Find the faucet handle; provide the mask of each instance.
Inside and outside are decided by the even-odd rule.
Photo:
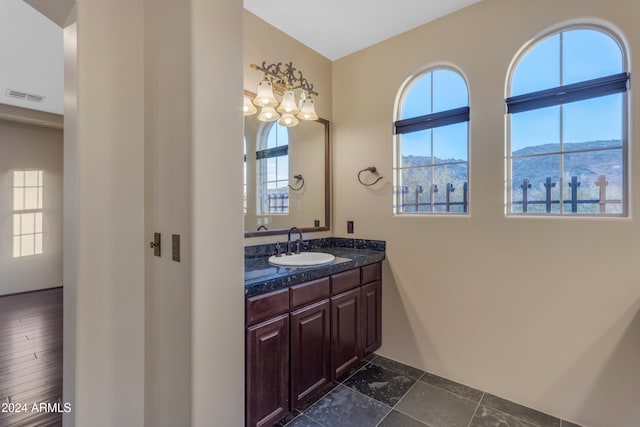
[[[281,242],[277,241],[275,247],[276,252],[275,256],[277,257],[281,257],[281,248],[280,243]]]
[[[301,246],[305,247],[305,249],[308,245],[308,242],[306,242],[300,239],[297,239],[296,242],[296,249],[295,253],[298,254],[300,254],[300,250]]]

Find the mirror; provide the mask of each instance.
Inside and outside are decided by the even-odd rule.
[[[297,226],[304,232],[329,230],[330,213],[329,200],[330,170],[330,121],[321,118],[315,121],[301,121],[297,126],[286,128],[276,122],[260,122],[255,114],[244,118],[244,147],[245,151],[244,176],[244,197],[245,237],[251,237],[280,234],[286,234],[291,227]],[[256,95],[245,90],[245,94],[252,98]]]

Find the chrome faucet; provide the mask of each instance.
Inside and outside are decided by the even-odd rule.
[[[292,255],[291,246],[292,246],[291,235],[292,232],[297,231],[299,234],[299,239],[296,241],[298,242],[296,252],[294,253],[299,254],[300,252],[300,245],[303,239],[303,236],[301,230],[297,227],[293,226],[295,227],[290,228],[288,232],[287,249],[286,255]]]

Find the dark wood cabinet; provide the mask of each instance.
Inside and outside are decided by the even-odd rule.
[[[330,305],[329,298],[296,311],[291,313],[291,405],[293,410],[325,385],[331,381],[330,346]]]
[[[381,344],[381,263],[375,263],[271,292],[246,298],[246,426],[270,426],[281,420],[288,412],[296,409],[329,382],[336,379],[341,380],[362,358],[378,349]]]
[[[294,285],[289,288],[290,292],[290,308],[292,311],[320,300],[328,298],[330,294],[330,280],[329,276],[324,278],[318,279],[303,283],[298,285]]]
[[[361,273],[359,268],[350,270],[332,275],[330,278],[331,280],[331,294],[334,295],[360,286],[361,282]]]
[[[289,315],[288,313],[248,328],[246,336],[246,411],[247,425],[254,426],[270,426],[278,421],[289,412]]]
[[[371,354],[381,346],[381,280],[376,281],[363,285],[361,289],[361,311],[362,335],[363,357]]]
[[[340,379],[362,358],[361,343],[361,309],[360,305],[361,295],[361,288],[357,288],[331,297],[331,354],[333,379]]]
[[[245,322],[247,326],[255,324],[285,313],[289,313],[289,300],[290,298],[288,289],[283,289],[252,297],[246,299],[245,318]]]

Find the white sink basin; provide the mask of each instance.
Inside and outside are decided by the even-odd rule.
[[[330,263],[335,259],[334,255],[321,252],[302,252],[299,254],[287,255],[283,255],[279,257],[275,256],[271,256],[268,260],[271,264],[282,266],[299,267],[320,265]]]

